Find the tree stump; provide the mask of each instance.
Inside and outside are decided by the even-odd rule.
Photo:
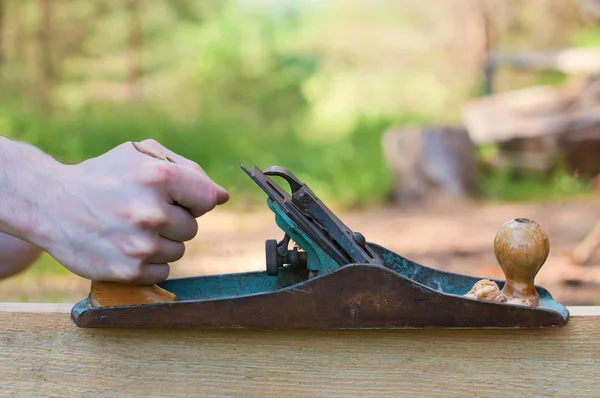
[[[394,186],[393,199],[394,203],[410,204],[432,202],[453,199],[463,199],[480,192],[475,155],[475,148],[466,129],[462,127],[442,126],[406,128],[393,128],[384,134],[382,142],[385,157],[394,177]]]

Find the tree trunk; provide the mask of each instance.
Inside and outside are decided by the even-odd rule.
[[[5,42],[4,32],[5,12],[5,0],[0,0],[0,79],[2,76],[2,71],[5,60],[5,48],[4,50]]]
[[[15,2],[12,2],[10,10],[10,22],[13,28],[14,34],[12,39],[11,48],[11,59],[17,62],[22,62],[24,58],[26,43],[23,25],[23,20],[21,6]]]
[[[38,0],[40,16],[40,21],[39,28],[37,32],[37,44],[39,68],[38,71],[38,85],[36,90],[40,107],[45,111],[50,111],[51,107],[51,94],[55,76],[54,67],[52,57],[52,28],[53,0]]]
[[[469,0],[466,4],[467,23],[466,26],[466,37],[468,41],[469,51],[472,58],[471,63],[476,66],[477,71],[483,71],[484,75],[484,90],[486,94],[490,94],[492,90],[491,73],[490,67],[488,59],[492,41],[491,34],[491,26],[488,5],[485,1],[479,0]]]
[[[143,34],[143,30],[141,18],[141,0],[127,0],[126,6],[127,8],[129,25],[127,42],[128,66],[127,80],[128,94],[130,100],[135,101],[141,99],[142,93],[142,85],[141,81],[143,72],[142,62]]]

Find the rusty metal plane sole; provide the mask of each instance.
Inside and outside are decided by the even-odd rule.
[[[563,326],[568,322],[569,313],[566,307],[556,302],[545,288],[536,286],[540,299],[540,306],[534,307],[484,301],[463,297],[478,279],[429,268],[415,263],[378,245],[368,243],[384,260],[384,265],[372,264],[349,264],[319,276],[308,278],[303,270],[289,266],[283,267],[275,277],[263,272],[255,272],[171,279],[158,286],[177,294],[177,301],[142,305],[92,308],[88,297],[73,307],[71,317],[76,325],[83,328],[194,328],[217,329],[227,328],[272,329],[395,329],[418,328],[522,328]],[[504,281],[494,280],[502,288]]]

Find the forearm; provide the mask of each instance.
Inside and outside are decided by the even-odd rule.
[[[31,244],[12,236],[0,233],[0,279],[15,275],[25,270],[37,260],[43,251],[39,248]]]
[[[11,141],[0,137],[0,231],[30,244],[13,241],[22,251],[24,260],[15,267],[32,260],[35,253],[33,246],[41,248],[69,270],[84,278],[100,281],[124,281],[147,284],[156,283],[167,278],[170,270],[169,263],[179,260],[184,254],[186,242],[192,239],[197,231],[196,219],[229,199],[228,192],[211,180],[199,165],[172,152],[151,140],[144,143],[166,154],[176,162],[163,162],[138,150],[129,141],[98,157],[87,160],[76,165],[64,165],[31,145]]]
[[[61,189],[52,180],[58,180],[61,164],[38,149],[28,144],[13,141],[0,136],[0,232],[13,236],[25,241],[34,243],[42,237],[44,233],[41,220],[42,213],[40,209],[52,194],[48,190]]]

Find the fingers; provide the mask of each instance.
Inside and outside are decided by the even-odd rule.
[[[179,205],[187,208],[193,217],[199,217],[210,211],[218,205],[226,203],[230,197],[228,192],[209,178],[203,170],[197,164],[174,153],[153,140],[144,140],[142,144],[164,154],[175,161],[175,163],[165,162],[156,163],[153,168],[144,179],[148,183],[162,186],[169,199]]]
[[[141,274],[136,278],[127,282],[134,284],[145,284],[149,285],[159,283],[167,279],[170,272],[170,266],[167,264],[156,264],[152,263],[143,265]]]
[[[140,217],[136,224],[139,228],[134,235],[122,239],[120,243],[120,251],[129,258],[136,259],[142,263],[166,263],[179,260],[184,254],[185,248],[183,241],[191,240],[197,232],[196,220],[183,208],[173,205],[162,204],[169,207],[165,210],[153,209],[160,215],[156,216],[152,213],[146,212],[144,217]],[[170,236],[166,238],[163,234]]]
[[[149,243],[146,247],[144,251],[135,256],[138,259],[136,264],[124,264],[118,265],[114,264],[103,271],[107,275],[101,275],[87,276],[92,279],[97,280],[106,280],[124,283],[139,284],[152,284],[160,282],[168,278],[170,270],[169,263],[177,261],[182,258],[185,252],[185,245],[181,242],[177,242],[162,238],[156,238],[153,243]]]
[[[145,264],[142,265],[139,275],[127,282],[137,284],[153,284],[161,282],[168,278],[170,271],[170,267],[168,263],[177,261],[182,258],[185,252],[185,245],[181,242],[172,241],[167,239],[161,238],[155,248],[156,248],[155,252],[148,257]]]
[[[116,274],[120,274],[119,279],[136,284],[154,284],[167,279],[170,271],[169,263],[180,260],[185,254],[185,242],[194,238],[199,230],[196,218],[229,201],[229,193],[210,178],[198,164],[175,153],[153,140],[144,140],[141,146],[129,147],[143,160],[139,163],[144,165],[127,176],[129,183],[136,191],[149,194],[141,197],[140,202],[125,212],[126,219],[133,224],[138,233],[121,242],[123,254],[138,265],[121,268]],[[148,156],[163,158],[150,160]],[[165,156],[173,162],[164,160]],[[155,152],[163,156],[154,156]],[[133,163],[138,163],[136,157]]]
[[[170,240],[168,239],[160,238],[156,246],[156,250],[147,258],[146,263],[167,263],[174,262],[180,260],[184,256],[185,252],[185,246],[183,242],[179,242]]]
[[[179,205],[188,209],[193,217],[199,217],[212,210],[218,205],[226,203],[229,199],[229,193],[224,189],[215,183],[208,177],[183,166],[169,164],[169,166],[175,168],[175,172],[169,173],[171,178],[166,178],[164,182],[164,187],[168,196]]]
[[[164,212],[165,216],[164,223],[157,229],[161,237],[174,241],[184,242],[192,240],[196,235],[198,231],[198,224],[196,219],[191,215],[189,211],[182,207],[177,205],[165,205],[167,206]]]
[[[155,140],[151,139],[148,139],[141,142],[144,146],[149,147],[162,153],[176,163],[190,168],[200,172],[206,175],[203,169],[195,162],[191,160],[177,154],[167,148]]]

